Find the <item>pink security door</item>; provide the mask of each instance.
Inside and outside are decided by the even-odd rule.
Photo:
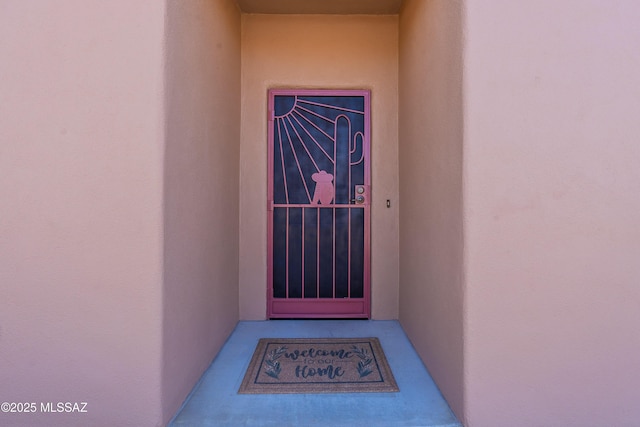
[[[270,318],[298,318],[302,317],[325,318],[368,318],[370,314],[369,232],[371,191],[370,184],[370,109],[369,92],[360,90],[279,90],[269,90],[269,108],[268,259],[268,314]]]

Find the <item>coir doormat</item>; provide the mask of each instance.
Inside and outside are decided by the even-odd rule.
[[[378,339],[374,338],[280,339],[260,339],[238,392],[242,394],[302,393],[381,392],[395,392],[399,391]]]

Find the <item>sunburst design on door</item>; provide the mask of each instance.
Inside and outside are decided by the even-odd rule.
[[[351,181],[363,181],[364,169],[355,167],[363,162],[363,146],[364,136],[363,129],[354,129],[354,125],[364,126],[364,101],[359,109],[345,108],[331,104],[331,97],[280,96],[275,99],[274,120],[276,150],[274,159],[275,175],[275,203],[312,204],[327,204],[332,201],[336,204],[347,204],[354,196]],[[331,201],[326,197],[319,197],[318,186],[331,181],[334,193]],[[341,142],[342,137],[348,142],[342,149],[336,141]],[[318,182],[321,176],[326,176],[327,180]]]

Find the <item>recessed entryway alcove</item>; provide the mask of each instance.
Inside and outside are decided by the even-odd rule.
[[[266,318],[267,226],[266,218],[267,188],[267,90],[275,88],[341,89],[365,89],[371,92],[371,159],[372,163],[371,250],[371,319],[400,319],[447,396],[453,399],[452,406],[460,410],[462,377],[462,223],[461,219],[462,145],[462,71],[461,2],[436,2],[388,0],[368,1],[276,1],[238,0],[241,11],[241,87],[239,275],[240,319],[262,320]]]
[[[165,366],[167,402],[177,401],[202,371],[206,358],[201,357],[219,348],[237,321],[267,319],[267,191],[268,89],[353,89],[369,91],[371,103],[371,314],[372,320],[399,319],[453,409],[460,415],[462,406],[462,272],[461,180],[462,150],[461,3],[457,1],[390,0],[280,1],[241,0],[237,2],[169,3],[168,24],[168,135],[166,165],[165,317],[164,349],[171,363]],[[183,248],[198,244],[209,259],[186,258]],[[185,293],[185,282],[211,284],[193,286],[193,292]],[[197,228],[188,209],[204,218]],[[172,356],[177,348],[189,348],[191,353]],[[196,335],[216,337],[208,340],[197,339]],[[187,376],[183,366],[195,367]]]

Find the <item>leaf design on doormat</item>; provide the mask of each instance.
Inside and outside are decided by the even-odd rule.
[[[354,345],[352,346],[352,350],[361,360],[358,362],[357,369],[361,379],[362,378],[372,373],[373,370],[370,365],[374,361],[369,355],[368,351],[363,348],[359,348]]]
[[[280,346],[270,351],[267,355],[265,361],[266,366],[265,369],[265,373],[272,378],[279,379],[278,377],[281,371],[281,366],[278,360],[287,350],[287,346]]]

